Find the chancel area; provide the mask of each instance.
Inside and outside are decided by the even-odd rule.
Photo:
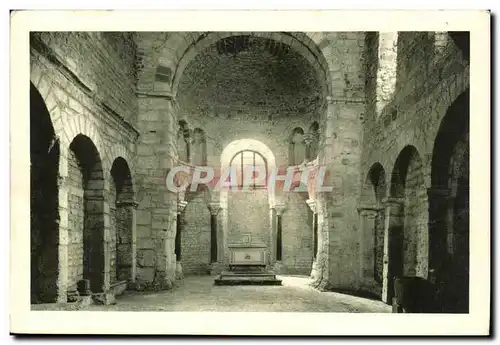
[[[469,34],[462,32],[34,32],[30,33],[31,308],[62,308],[130,310],[218,310],[281,311],[405,312],[468,313],[469,300]],[[215,183],[228,170],[233,188],[216,188]],[[270,183],[269,176],[285,176],[291,170],[292,179]],[[167,183],[179,166],[184,168],[176,177],[174,190]],[[248,169],[259,172],[262,179],[243,174]],[[148,299],[150,292],[165,293]]]

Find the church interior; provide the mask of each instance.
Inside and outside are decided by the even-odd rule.
[[[78,302],[88,308],[112,308],[158,310],[200,310],[234,310],[236,304],[248,301],[247,310],[266,311],[277,310],[468,313],[469,305],[469,34],[464,32],[34,32],[30,33],[31,297],[32,308],[65,308]],[[249,190],[216,189],[209,183],[172,190],[166,184],[169,172],[178,167],[211,167],[217,173],[229,168],[259,167],[266,172],[325,168],[324,184],[332,187],[328,192],[318,188],[315,180],[304,189],[269,188],[265,182],[254,182]],[[239,275],[240,263],[246,259],[253,263]],[[230,283],[237,277],[254,285]],[[148,302],[143,297],[153,293],[161,294]]]

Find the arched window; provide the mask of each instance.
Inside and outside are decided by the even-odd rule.
[[[237,153],[230,161],[230,168],[236,172],[238,188],[242,186],[256,188],[261,188],[266,186],[267,176],[268,176],[267,169],[267,162],[261,154],[255,151],[249,150],[245,150]],[[249,172],[254,174],[252,176],[248,176]]]
[[[293,165],[297,165],[302,164],[306,157],[306,147],[304,135],[304,131],[301,127],[296,127],[292,132],[289,143],[289,164],[293,166]]]
[[[307,135],[306,157],[309,161],[313,160],[318,156],[319,136],[319,125],[317,121],[314,121],[311,125],[309,129],[308,136]]]
[[[205,166],[207,163],[206,145],[206,141],[205,132],[199,128],[195,128],[193,131],[193,137],[190,150],[192,164],[199,166]]]
[[[179,129],[177,137],[178,155],[180,161],[185,162],[190,162],[190,141],[189,139],[190,135],[190,131],[188,125],[185,120],[180,120],[178,124],[179,124]]]
[[[377,77],[376,100],[377,100],[376,107],[377,115],[380,116],[385,108],[392,100],[396,89],[396,85],[398,62],[398,32],[379,32],[378,53],[378,64]]]

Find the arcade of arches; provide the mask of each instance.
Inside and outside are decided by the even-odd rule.
[[[116,295],[126,290],[168,290],[186,276],[215,274],[227,268],[231,244],[265,247],[267,267],[282,275],[304,275],[316,289],[369,293],[390,305],[396,292],[394,277],[419,277],[439,284],[439,311],[468,312],[469,222],[469,68],[467,38],[463,34],[440,32],[322,32],[312,33],[288,32],[149,32],[40,32],[31,34],[30,130],[31,150],[31,303],[69,302],[79,290]],[[271,190],[256,182],[249,190],[216,191],[208,184],[173,193],[165,183],[168,171],[179,165],[214,167],[218,171],[231,166],[239,172],[246,166],[259,166],[267,175],[273,170],[291,167],[300,172],[309,167],[326,167],[325,183],[334,188],[330,193],[310,188],[298,191]]]

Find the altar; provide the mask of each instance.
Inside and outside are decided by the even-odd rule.
[[[267,248],[266,244],[228,244],[229,254],[229,266],[231,270],[239,266],[253,266],[264,267],[266,266]]]
[[[267,245],[263,244],[258,244],[247,243],[243,244],[228,244],[229,256],[229,271],[223,271],[214,281],[215,285],[281,285],[281,280],[277,279],[273,271],[266,270],[267,262]]]

